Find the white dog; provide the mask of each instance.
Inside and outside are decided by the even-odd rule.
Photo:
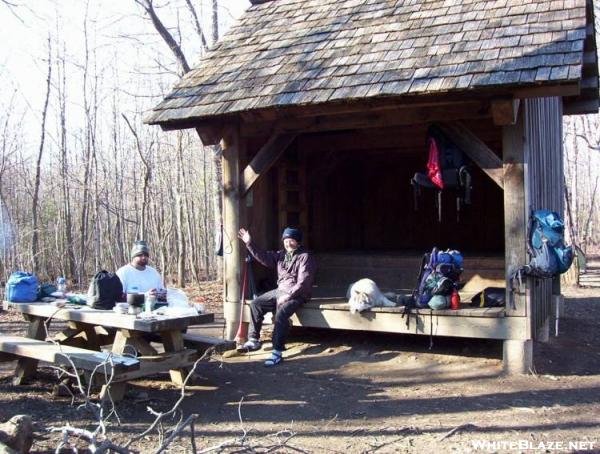
[[[347,293],[348,303],[350,306],[350,312],[353,314],[357,312],[362,312],[373,307],[393,307],[397,305],[394,302],[388,299],[380,290],[373,280],[364,278],[349,286]]]

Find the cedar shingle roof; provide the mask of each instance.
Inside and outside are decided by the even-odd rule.
[[[181,120],[198,119],[259,109],[376,97],[439,93],[497,87],[523,86],[577,82],[582,78],[583,53],[586,36],[586,0],[411,0],[277,0],[250,7],[238,23],[196,67],[182,78],[172,91],[146,118],[147,123],[175,123]]]

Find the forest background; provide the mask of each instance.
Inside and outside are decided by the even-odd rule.
[[[249,6],[248,0],[0,0],[0,21],[4,30],[0,58],[0,280],[4,281],[16,269],[32,271],[47,280],[66,275],[73,282],[85,283],[98,269],[116,269],[129,260],[129,249],[134,239],[143,238],[150,242],[156,267],[162,271],[167,282],[182,286],[218,277],[220,264],[215,254],[215,238],[220,226],[220,149],[203,146],[194,131],[165,132],[142,124],[143,114],[157,104],[185,71],[194,64]],[[566,218],[570,240],[588,254],[600,253],[600,211],[597,192],[600,179],[600,127],[597,115],[564,117]]]

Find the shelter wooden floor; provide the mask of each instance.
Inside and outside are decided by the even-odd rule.
[[[408,314],[404,306],[374,308],[360,314],[350,314],[346,293],[349,285],[361,278],[372,278],[384,292],[392,292],[399,295],[409,295],[414,287],[421,260],[419,255],[412,253],[369,253],[345,252],[337,253],[317,254],[318,272],[312,300],[292,319],[294,325],[308,327],[446,336],[505,339],[519,339],[527,333],[525,317],[508,317],[504,308],[472,308],[469,303],[473,295],[489,286],[504,287],[504,259],[499,256],[466,256],[462,280],[465,284],[460,293],[462,302],[459,310],[412,309]]]

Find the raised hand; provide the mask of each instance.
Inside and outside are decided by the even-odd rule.
[[[251,240],[251,236],[250,234],[246,229],[242,228],[241,228],[238,233],[238,238],[239,238],[246,244],[248,244]]]

